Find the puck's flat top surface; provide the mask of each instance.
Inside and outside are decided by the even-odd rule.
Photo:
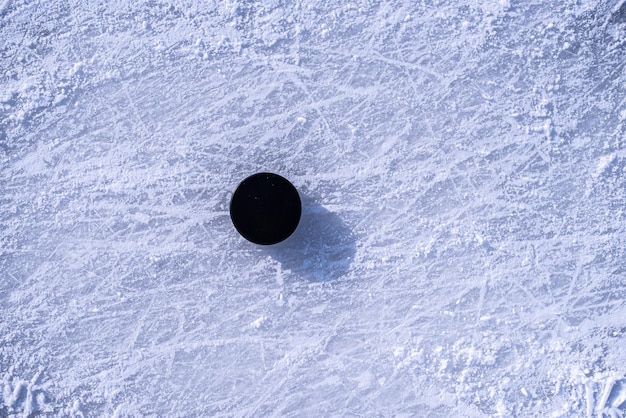
[[[289,237],[297,228],[301,215],[301,200],[295,187],[286,179],[276,174],[268,173],[257,173],[247,178],[241,182],[233,194],[230,205],[230,213],[233,224],[239,233],[248,240],[256,244],[269,245],[278,243]]]

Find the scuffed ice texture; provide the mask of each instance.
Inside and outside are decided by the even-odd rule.
[[[122,417],[267,416],[623,416],[626,410],[626,73],[626,6],[624,1],[445,1],[343,2],[329,1],[113,1],[3,0],[0,11],[0,416]],[[304,219],[296,236],[275,248],[259,248],[238,237],[227,216],[230,193],[245,176],[260,170],[276,171],[293,181],[304,197]]]

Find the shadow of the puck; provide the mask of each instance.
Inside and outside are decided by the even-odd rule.
[[[288,270],[310,281],[319,282],[329,282],[337,279],[348,272],[356,252],[356,240],[350,229],[337,214],[329,211],[321,205],[310,204],[303,206],[301,219],[297,229],[288,239],[278,244],[265,248],[269,255],[279,262],[283,270]]]

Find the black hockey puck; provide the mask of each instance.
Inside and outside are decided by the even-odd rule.
[[[295,231],[299,223],[301,215],[301,200],[295,187],[286,179],[276,174],[270,173],[257,173],[247,178],[241,182],[233,194],[230,204],[230,213],[231,219],[237,231],[246,239],[256,244],[269,245],[278,243],[286,239]]]

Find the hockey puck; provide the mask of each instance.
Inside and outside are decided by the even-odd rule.
[[[276,174],[270,173],[257,173],[243,180],[235,190],[230,203],[230,216],[236,230],[246,239],[256,244],[269,245],[278,243],[289,237],[296,229],[299,223],[301,215],[301,201],[297,190],[288,180]]]

